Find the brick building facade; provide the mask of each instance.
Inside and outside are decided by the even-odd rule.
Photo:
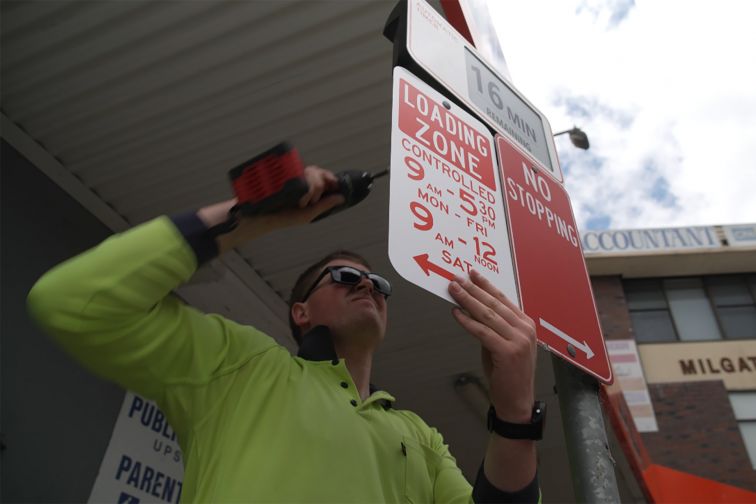
[[[693,231],[713,237],[710,241],[700,240],[686,244],[679,241],[632,251],[632,240],[617,239],[612,233],[640,233],[644,231],[610,231],[583,235],[583,243],[602,329],[607,342],[622,340],[635,342],[644,379],[643,385],[657,428],[640,432],[646,464],[650,463],[742,490],[756,492],[756,419],[756,370],[750,358],[756,351],[756,225],[701,228],[674,228],[677,236],[695,236]],[[629,405],[640,397],[637,391],[629,393],[625,388],[624,396]]]

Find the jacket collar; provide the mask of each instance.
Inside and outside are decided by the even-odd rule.
[[[296,355],[304,360],[313,361],[325,361],[329,360],[334,361],[338,360],[333,343],[332,336],[328,327],[323,325],[320,325],[313,328],[302,336],[302,342]],[[370,383],[369,388],[370,393],[372,394],[380,390],[374,384]],[[391,408],[391,403],[386,400],[383,404],[384,409]]]
[[[302,342],[298,351],[297,356],[310,361],[317,361],[334,360],[338,359],[333,343],[331,334],[329,328],[323,325],[320,325],[313,328],[302,336]]]

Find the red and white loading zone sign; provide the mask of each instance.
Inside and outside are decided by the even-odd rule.
[[[391,165],[389,244],[389,259],[398,273],[411,282],[449,301],[448,284],[455,274],[465,277],[473,267],[480,272],[517,304],[518,299],[504,209],[499,172],[495,163],[493,139],[488,129],[479,121],[403,68],[394,67]]]

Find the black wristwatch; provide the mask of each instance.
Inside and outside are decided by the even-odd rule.
[[[491,405],[488,412],[487,427],[489,432],[494,432],[500,436],[510,439],[517,439],[538,440],[542,439],[545,424],[546,408],[546,403],[542,401],[535,401],[533,408],[530,423],[524,424],[511,423],[502,420],[497,417],[494,407]]]

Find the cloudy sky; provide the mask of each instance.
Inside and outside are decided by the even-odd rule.
[[[694,0],[597,0],[513,1],[489,0],[489,6],[514,85],[547,116],[555,133],[576,125],[588,133],[592,147],[587,152],[573,148],[566,135],[557,137],[558,152],[580,229],[618,229],[756,222],[756,28],[756,0]]]

